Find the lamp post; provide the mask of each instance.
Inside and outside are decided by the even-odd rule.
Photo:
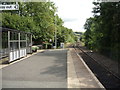
[[[54,38],[55,42],[55,50],[57,47],[57,35],[56,24],[56,12],[55,15],[55,40]]]

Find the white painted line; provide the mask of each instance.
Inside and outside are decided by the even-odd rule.
[[[67,55],[67,85],[68,83],[67,88],[80,88],[80,85],[79,80],[77,76],[73,62],[70,52],[70,50],[68,50]]]

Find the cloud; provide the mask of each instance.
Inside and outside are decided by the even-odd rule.
[[[50,0],[53,1],[55,3],[58,8],[58,12],[57,12],[60,17],[61,17],[64,22],[64,26],[65,26],[74,30],[75,31],[84,31],[84,28],[83,27],[87,18],[91,17],[93,15],[92,12],[91,12],[94,5],[93,6],[92,1],[95,1],[93,0]]]
[[[62,18],[64,22],[73,22],[79,20],[76,18]]]

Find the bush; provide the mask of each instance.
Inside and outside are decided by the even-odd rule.
[[[32,52],[38,52],[36,51],[40,48],[37,46],[32,46]]]

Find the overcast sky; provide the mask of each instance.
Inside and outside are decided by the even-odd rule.
[[[72,31],[80,31],[84,32],[84,30],[83,26],[87,18],[91,17],[92,15],[93,17],[92,9],[94,6],[92,3],[93,0],[50,0],[53,1],[58,8],[58,10],[57,14],[61,17],[64,22],[64,26],[70,28],[74,30]]]

